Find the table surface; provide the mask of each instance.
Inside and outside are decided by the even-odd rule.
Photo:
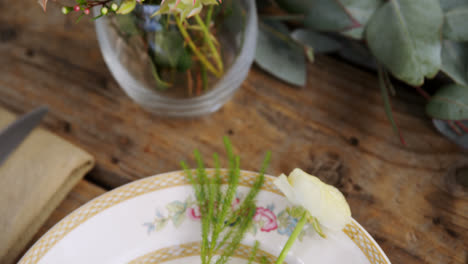
[[[268,174],[277,175],[299,167],[338,187],[348,199],[355,219],[363,225],[381,246],[393,263],[468,263],[468,190],[456,180],[468,167],[468,156],[437,133],[424,113],[424,99],[407,89],[399,89],[393,101],[394,112],[408,145],[403,147],[386,118],[375,73],[367,72],[330,57],[319,56],[314,64],[309,66],[307,87],[299,89],[278,81],[254,66],[247,79],[231,101],[217,113],[197,119],[172,119],[155,116],[145,111],[126,96],[112,77],[101,56],[92,23],[85,18],[77,26],[71,16],[62,16],[55,5],[50,5],[48,14],[44,15],[34,1],[1,1],[0,8],[7,10],[0,18],[0,105],[18,114],[22,114],[42,104],[49,104],[51,111],[42,126],[95,155],[98,164],[73,190],[37,233],[32,243],[66,215],[93,198],[109,190],[143,177],[180,169],[179,160],[190,159],[191,152],[197,147],[205,156],[223,152],[222,136],[229,135],[242,159],[242,169],[257,170],[265,150],[274,152]]]

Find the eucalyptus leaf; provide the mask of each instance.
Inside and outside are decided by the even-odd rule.
[[[468,0],[440,0],[441,6],[445,13],[445,21],[443,29],[443,34],[444,38],[457,41],[468,41],[468,30],[466,26],[465,27],[465,22],[468,18]]]
[[[273,0],[255,0],[256,4],[258,10],[262,10],[268,8],[270,8],[272,4]]]
[[[323,31],[341,31],[361,26],[360,25],[359,22],[353,18],[350,14],[341,3],[337,0],[308,0],[304,1],[308,3],[306,16],[304,20],[304,25],[309,28],[314,30]]]
[[[450,84],[439,89],[434,95],[426,106],[426,110],[427,114],[433,118],[445,120],[463,120],[468,119],[468,87],[455,84]]]
[[[350,61],[350,62],[365,68],[372,70],[377,71],[377,66],[375,58],[370,52],[368,48],[360,42],[349,40],[342,43],[342,48],[339,52],[339,55],[346,60]]]
[[[260,25],[255,60],[260,67],[278,78],[288,83],[299,86],[304,86],[306,81],[306,62],[303,48],[288,36],[274,29],[275,28],[268,24],[262,23]]]
[[[218,25],[222,32],[229,32],[235,35],[240,34],[245,27],[246,21],[246,16],[243,12],[241,5],[235,4],[234,5],[235,1],[230,1],[223,4],[224,13],[224,18],[218,22],[222,22]],[[219,8],[215,10],[220,10]]]
[[[354,28],[341,32],[341,34],[345,36],[353,39],[360,40],[364,37],[364,28],[363,26],[359,26],[361,27]]]
[[[276,0],[277,4],[283,9],[291,13],[303,14],[307,13],[311,6],[311,2],[316,0],[305,0],[307,1],[301,0]]]
[[[468,44],[464,43],[460,43],[448,40],[443,41],[442,56],[442,65],[441,70],[450,77],[457,83],[463,85],[468,85]]]
[[[444,12],[446,12],[453,9],[457,8],[461,6],[468,5],[468,0],[440,0],[440,5]]]
[[[468,5],[456,8],[449,11],[445,14],[445,21],[443,29],[443,34],[444,38],[457,41],[468,41],[468,27],[466,26],[466,22],[468,19]]]
[[[284,37],[286,37],[291,34],[287,26],[283,23],[279,21],[268,19],[266,19],[261,22],[265,24],[265,25],[269,27],[275,31],[284,35]]]
[[[339,0],[276,0],[279,6],[290,13],[303,14],[305,15],[304,24],[307,27],[314,30],[323,31],[341,31],[360,26],[358,22],[352,17]]]
[[[365,27],[371,17],[375,12],[384,2],[383,0],[340,0],[340,1],[349,14],[355,19],[359,22],[360,26],[346,31],[342,33],[346,36],[357,39],[362,39]]]
[[[376,11],[369,21],[366,31],[366,40],[371,51],[382,64],[386,66],[395,77],[412,85],[422,85],[425,77],[434,77],[440,69],[441,63],[441,47],[440,32],[443,22],[443,14],[438,0],[389,0]]]
[[[463,133],[459,134],[455,132],[453,128],[450,125],[448,121],[433,119],[433,123],[437,130],[459,146],[465,149],[468,149],[468,133]],[[468,121],[460,121],[464,126],[468,127]]]
[[[336,52],[341,49],[341,44],[336,40],[328,36],[310,30],[304,29],[298,29],[291,33],[292,38],[303,44],[313,48],[315,54]]]

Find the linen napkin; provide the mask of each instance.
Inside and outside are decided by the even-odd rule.
[[[59,137],[37,127],[0,167],[0,263],[9,264],[13,262],[53,211],[71,190],[94,165],[94,158],[84,151]],[[0,129],[4,128],[16,119],[15,115],[0,107]]]

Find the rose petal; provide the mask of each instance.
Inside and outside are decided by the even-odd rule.
[[[290,174],[288,178],[283,174],[275,181],[275,185],[283,192],[291,203],[302,206],[309,211],[311,215],[315,217],[319,220],[320,224],[332,230],[338,231],[344,228],[351,220],[351,212],[348,204],[345,198],[341,192],[333,186],[325,184],[321,180],[314,176],[310,175],[299,169],[295,169]]]
[[[349,206],[345,198],[341,192],[336,188],[329,185],[325,185],[321,191],[322,199],[322,205],[321,216],[317,218],[321,224],[333,230],[340,230],[344,228],[351,220],[351,211]]]
[[[292,187],[287,177],[283,174],[281,174],[274,182],[274,183],[279,190],[285,195],[290,202],[297,205],[301,205],[297,200],[295,196],[295,191]]]

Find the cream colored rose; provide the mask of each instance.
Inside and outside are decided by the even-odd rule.
[[[291,203],[303,207],[325,227],[337,231],[342,230],[351,220],[351,213],[350,208],[343,194],[335,187],[324,183],[316,177],[308,174],[300,169],[295,169],[290,174],[288,178],[283,174],[276,179],[274,183],[285,195]]]

